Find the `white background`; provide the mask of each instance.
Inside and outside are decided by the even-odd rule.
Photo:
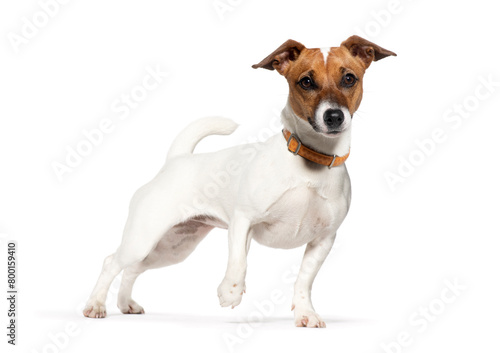
[[[359,1],[221,1],[232,8],[219,16],[211,0],[173,1],[74,1],[59,6],[43,27],[17,47],[11,41],[41,10],[39,1],[3,2],[0,9],[1,30],[0,103],[0,234],[18,242],[19,274],[19,307],[18,346],[11,350],[2,329],[0,346],[14,352],[165,351],[262,352],[290,351],[369,352],[474,352],[498,350],[500,304],[498,218],[500,71],[498,67],[498,10],[488,1],[453,2],[395,0]],[[119,244],[130,197],[137,188],[152,178],[161,166],[173,137],[189,122],[209,114],[231,117],[242,125],[231,137],[214,137],[202,142],[196,151],[210,151],[264,137],[287,99],[286,81],[275,72],[250,68],[290,37],[310,47],[337,46],[351,34],[358,34],[399,54],[372,64],[366,73],[364,98],[354,122],[351,156],[347,162],[353,186],[353,206],[338,235],[338,243],[320,271],[313,289],[313,304],[328,326],[325,330],[295,328],[290,310],[293,276],[304,248],[288,251],[274,250],[253,244],[249,257],[247,292],[239,308],[220,309],[216,289],[224,274],[227,255],[226,231],[213,231],[189,259],[173,267],[147,272],[138,281],[133,296],[146,309],[145,316],[124,316],[116,309],[116,295],[111,294],[107,320],[89,320],[79,313],[97,278],[104,257],[113,252]],[[72,148],[85,139],[82,131],[96,129],[102,119],[112,119],[114,130],[59,181],[51,165],[65,162],[68,146]],[[140,85],[150,66],[170,73],[123,121],[110,106]],[[419,162],[392,190],[385,178],[388,172],[397,174],[402,160]],[[431,138],[434,129],[440,129],[447,137],[424,156],[415,142]],[[470,108],[466,120],[448,111],[464,105]],[[2,288],[6,287],[5,241],[1,257]],[[7,325],[6,300],[1,300],[0,327]],[[446,282],[458,282],[461,288],[454,297],[446,289]],[[497,82],[490,93],[480,79]],[[431,317],[425,319],[417,312],[430,306]],[[284,300],[270,305],[274,292]],[[454,300],[441,301],[443,290]],[[390,344],[399,338],[406,346]]]

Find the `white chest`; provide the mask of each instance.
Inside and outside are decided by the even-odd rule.
[[[349,199],[340,194],[335,197],[322,196],[313,188],[305,186],[299,186],[286,192],[269,207],[260,220],[251,227],[250,234],[257,242],[270,247],[287,249],[301,246],[309,242],[318,236],[327,233],[334,234],[347,214]]]

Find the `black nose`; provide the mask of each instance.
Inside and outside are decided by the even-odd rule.
[[[324,113],[324,121],[326,125],[329,129],[335,129],[337,128],[343,123],[344,119],[344,113],[339,109],[327,109]]]

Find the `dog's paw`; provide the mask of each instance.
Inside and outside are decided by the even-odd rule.
[[[142,306],[141,306],[134,301],[135,300],[130,299],[129,301],[121,303],[119,301],[118,306],[118,307],[123,314],[144,314],[145,312]]]
[[[321,319],[319,315],[312,310],[302,310],[295,308],[295,324],[297,327],[320,328],[325,328],[326,326],[325,322]]]
[[[241,282],[224,279],[218,288],[218,295],[221,307],[226,307],[230,306],[233,308],[238,305],[239,305],[242,299],[243,294],[245,291],[245,283]]]
[[[100,303],[96,301],[92,301],[92,302],[89,301],[83,311],[83,315],[86,317],[93,318],[105,318],[106,316],[106,309],[105,304]]]

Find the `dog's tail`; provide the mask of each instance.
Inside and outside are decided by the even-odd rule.
[[[192,153],[197,144],[204,138],[210,135],[228,135],[234,132],[238,126],[233,120],[221,117],[207,117],[195,121],[190,124],[183,130],[179,134],[174,140],[167,154],[167,160],[180,155]]]

